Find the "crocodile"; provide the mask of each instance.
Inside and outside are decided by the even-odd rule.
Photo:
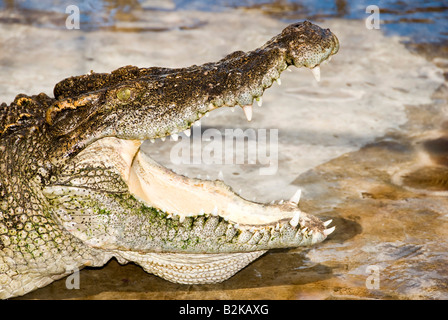
[[[124,66],[110,73],[90,73],[65,79],[54,85],[54,98],[42,93],[30,96],[19,93],[10,105],[1,103],[0,111],[0,299],[24,295],[86,266],[99,267],[114,257],[121,265],[132,261],[148,272],[175,283],[188,284],[219,283],[229,278],[270,249],[309,246],[323,241],[336,227],[327,228],[331,222],[322,220],[299,209],[300,189],[289,201],[270,204],[247,201],[220,180],[202,180],[180,175],[159,164],[139,149],[144,140],[187,137],[193,124],[213,109],[240,106],[249,121],[252,117],[252,102],[260,102],[265,89],[280,81],[280,74],[290,66],[310,68],[319,79],[321,63],[329,61],[339,48],[338,38],[329,30],[307,21],[292,24],[259,48],[248,52],[236,51],[217,62],[178,68]]]

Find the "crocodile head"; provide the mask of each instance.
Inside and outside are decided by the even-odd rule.
[[[234,52],[218,62],[178,69],[123,67],[109,74],[95,73],[65,79],[55,86],[53,99],[42,95],[30,97],[18,96],[13,104],[18,111],[13,125],[3,125],[2,136],[3,152],[24,153],[31,159],[27,142],[13,145],[27,134],[38,152],[36,157],[28,161],[24,172],[6,171],[26,180],[23,189],[36,195],[38,205],[31,206],[30,215],[45,217],[34,224],[35,228],[52,224],[52,228],[60,229],[56,236],[46,236],[40,247],[41,252],[51,241],[70,245],[71,249],[61,255],[59,262],[46,259],[42,264],[74,263],[78,268],[84,265],[100,265],[114,256],[121,262],[133,261],[148,271],[171,281],[182,283],[210,283],[223,281],[269,249],[310,245],[323,241],[334,228],[327,229],[328,223],[298,209],[299,191],[289,202],[274,204],[256,203],[243,199],[222,182],[187,178],[160,165],[139,149],[143,140],[164,139],[171,135],[175,140],[183,131],[188,135],[190,127],[203,116],[216,108],[241,106],[249,122],[252,117],[252,103],[254,99],[260,102],[264,91],[291,65],[313,69],[318,76],[319,65],[338,51],[338,40],[332,33],[308,22],[292,24],[261,47],[249,52]],[[39,281],[31,281],[38,287],[57,277],[58,272],[48,267],[42,268],[29,264]],[[14,157],[9,156],[3,165],[8,166]],[[6,185],[15,178],[10,177],[1,182]],[[6,200],[3,207],[13,208]]]

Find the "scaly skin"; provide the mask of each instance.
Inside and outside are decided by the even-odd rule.
[[[240,105],[250,118],[250,106],[288,66],[314,68],[339,50],[338,40],[332,33],[308,22],[291,25],[260,48],[249,52],[234,52],[218,62],[178,69],[123,67],[109,74],[91,74],[65,79],[55,86],[53,99],[42,93],[36,96],[18,95],[11,105],[1,104],[0,112],[0,299],[25,294],[85,266],[101,266],[114,256],[121,262],[135,261],[148,271],[171,281],[183,283],[211,283],[225,280],[269,249],[310,245],[324,240],[331,230],[324,228],[329,224],[298,210],[297,200],[275,205],[252,204],[240,198],[220,181],[199,184],[205,192],[219,196],[238,206],[225,213],[206,206],[206,213],[170,212],[142,199],[138,189],[148,172],[154,170],[170,177],[172,173],[154,163],[139,151],[141,140],[161,138],[184,131],[209,111],[221,107]],[[239,204],[245,210],[272,212],[240,219]],[[180,181],[198,186],[198,180],[176,177]],[[177,197],[168,192],[164,197]]]

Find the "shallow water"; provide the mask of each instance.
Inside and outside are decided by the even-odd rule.
[[[120,23],[132,23],[136,24],[134,31],[139,29],[138,25],[141,20],[151,20],[151,14],[157,12],[178,11],[230,12],[236,8],[251,11],[255,11],[288,22],[306,19],[321,21],[325,19],[339,18],[350,19],[365,19],[370,13],[366,13],[366,7],[373,5],[379,6],[381,14],[381,23],[383,28],[387,33],[411,37],[412,42],[442,42],[448,40],[447,26],[448,14],[448,6],[445,0],[427,1],[423,0],[413,1],[401,1],[397,0],[379,1],[364,0],[360,1],[348,0],[326,0],[322,1],[298,0],[223,0],[216,1],[204,0],[123,0],[78,1],[60,0],[48,1],[30,0],[1,0],[0,8],[3,12],[0,18],[1,22],[20,22],[42,27],[60,28],[65,26],[59,22],[66,19],[66,7],[71,4],[75,4],[79,7],[81,15],[81,30],[92,30],[100,28],[117,28]],[[157,28],[152,29],[160,31],[168,27],[162,24]],[[143,29],[152,27],[146,25]]]
[[[344,2],[338,1],[339,7],[324,1],[321,9],[304,2],[305,14],[314,16],[322,27],[329,27],[339,38],[342,48],[329,64],[322,67],[322,80],[317,84],[308,69],[282,73],[282,86],[275,85],[264,94],[262,108],[254,106],[253,122],[246,121],[241,111],[217,110],[193,129],[192,141],[206,146],[209,141],[193,139],[209,129],[218,129],[224,135],[226,129],[278,130],[278,161],[273,175],[259,175],[264,164],[194,164],[174,165],[170,154],[177,143],[173,141],[145,143],[144,150],[157,160],[180,173],[216,179],[221,170],[225,182],[247,199],[265,202],[289,198],[298,187],[302,189],[301,209],[327,220],[331,218],[336,230],[326,241],[312,248],[271,251],[222,284],[198,286],[176,285],[147,274],[135,265],[120,266],[114,259],[103,268],[81,270],[79,290],[68,290],[63,279],[23,297],[41,299],[73,298],[78,299],[431,299],[448,299],[448,186],[448,88],[447,84],[448,60],[442,55],[419,55],[405,47],[406,38],[391,35],[387,30],[367,30],[350,1],[346,10],[339,9]],[[220,2],[219,8],[207,6],[208,2],[123,1],[121,6],[103,0],[93,19],[86,10],[81,30],[64,29],[66,16],[61,8],[38,7],[35,2],[3,1],[4,10],[0,19],[0,100],[10,103],[17,93],[37,94],[42,91],[50,95],[54,84],[63,78],[88,72],[108,72],[123,65],[152,66],[185,66],[219,60],[226,54],[236,50],[251,50],[281,31],[300,9],[299,3],[278,1],[275,5],[261,5],[255,1],[232,10],[232,2]],[[445,10],[425,9],[436,24],[441,20],[432,16],[433,12],[447,14]],[[19,8],[29,10],[23,15],[6,15]]]

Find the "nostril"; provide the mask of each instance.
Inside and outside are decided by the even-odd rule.
[[[336,54],[339,50],[339,42],[338,38],[334,35],[333,34],[333,38],[334,48],[333,46],[332,54]]]

